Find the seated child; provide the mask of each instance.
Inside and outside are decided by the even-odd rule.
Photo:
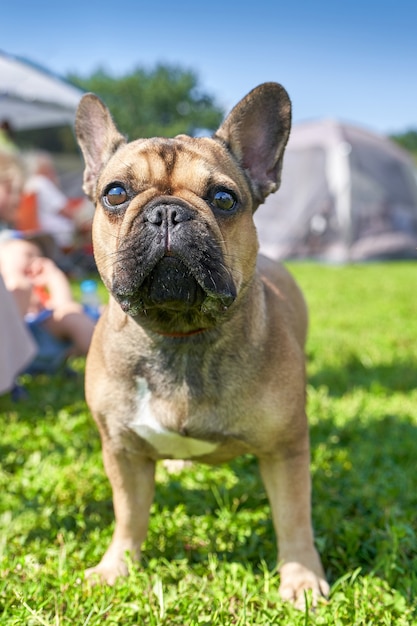
[[[53,373],[71,355],[86,355],[89,347],[95,323],[84,311],[82,305],[74,300],[69,282],[66,276],[51,259],[43,256],[41,248],[33,241],[17,237],[12,237],[2,241],[0,245],[0,272],[7,288],[13,295],[20,311],[33,335],[38,346],[38,353],[34,360],[26,371],[30,373]]]

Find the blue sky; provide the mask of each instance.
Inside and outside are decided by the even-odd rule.
[[[215,0],[206,1],[124,0],[113,2],[93,0],[58,2],[8,0],[2,10],[2,29],[0,47],[3,51],[28,58],[63,76],[70,72],[86,76],[99,66],[115,74],[129,73],[138,65],[151,68],[158,62],[167,62],[196,71],[202,89],[214,96],[217,102],[227,110],[258,83],[271,80],[281,82],[287,89],[292,100],[294,121],[325,117],[332,117],[355,123],[381,133],[401,132],[417,126],[417,0],[352,0],[345,2],[334,0],[256,0],[251,3]]]

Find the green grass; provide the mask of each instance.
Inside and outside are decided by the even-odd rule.
[[[280,602],[277,592],[280,577],[275,573],[275,542],[268,506],[254,458],[242,458],[216,469],[197,465],[171,477],[162,466],[158,468],[158,486],[141,568],[132,565],[130,577],[112,588],[90,587],[83,581],[83,569],[99,560],[110,539],[113,523],[110,487],[103,472],[98,434],[83,401],[82,360],[75,361],[79,379],[49,378],[24,381],[30,398],[14,404],[8,396],[0,398],[1,439],[0,504],[0,624],[32,626],[195,625],[400,625],[417,624],[417,483],[416,472],[417,444],[417,265],[413,263],[376,264],[341,268],[301,263],[290,266],[305,291],[312,317],[308,347],[308,409],[311,423],[314,526],[317,542],[332,589],[330,601],[303,614]]]

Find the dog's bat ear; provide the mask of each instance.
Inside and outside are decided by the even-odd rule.
[[[96,95],[89,93],[82,97],[77,110],[75,128],[77,139],[84,157],[85,165],[83,190],[93,200],[97,178],[102,168],[119,146],[126,143],[126,139],[119,132],[108,109]]]
[[[290,133],[291,123],[291,102],[285,89],[277,83],[263,83],[255,88],[234,107],[213,137],[224,141],[240,164],[248,174],[252,183],[254,195],[258,203],[262,203],[269,194],[277,190],[280,184],[284,150]]]

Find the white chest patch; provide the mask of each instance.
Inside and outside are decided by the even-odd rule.
[[[151,394],[144,380],[140,379],[138,386],[138,411],[130,427],[142,438],[152,445],[159,454],[164,457],[178,459],[188,459],[204,455],[214,451],[218,446],[218,444],[188,437],[167,429],[160,424],[153,413],[152,408],[150,405]]]

